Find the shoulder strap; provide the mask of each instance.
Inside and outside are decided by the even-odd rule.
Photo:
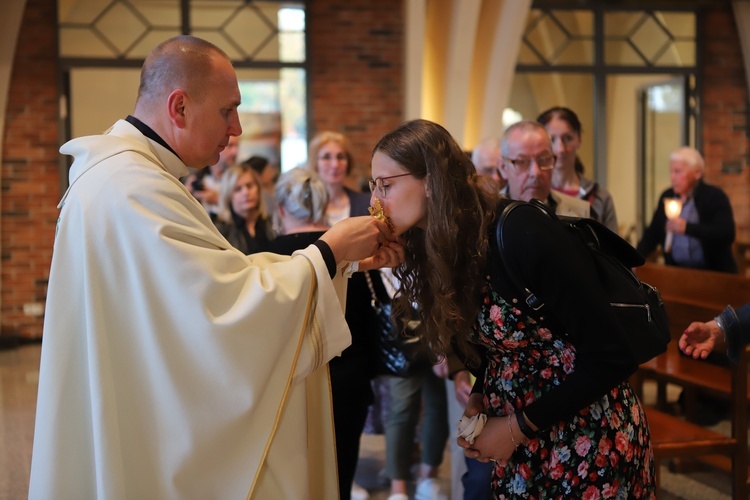
[[[506,247],[504,233],[505,222],[513,211],[523,206],[531,206],[535,207],[554,219],[558,219],[557,215],[546,205],[539,200],[533,199],[530,202],[514,201],[507,205],[502,211],[499,217],[496,232],[496,240],[502,263],[515,288],[522,291],[525,295],[524,300],[529,307],[536,311],[542,308],[544,304],[536,295],[527,288],[521,285],[521,282],[511,266],[506,265]]]

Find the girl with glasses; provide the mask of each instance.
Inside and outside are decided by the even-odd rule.
[[[532,206],[520,208],[527,217],[507,219],[502,229],[511,243],[501,257],[493,241],[498,217],[508,200],[500,200],[494,185],[480,175],[449,133],[442,126],[426,120],[408,121],[384,136],[375,147],[372,159],[372,177],[393,182],[383,194],[376,188],[372,194],[406,244],[406,260],[393,271],[401,282],[393,303],[395,314],[402,314],[417,303],[423,339],[439,357],[454,349],[478,378],[464,414],[468,418],[483,412],[489,418],[474,442],[458,439],[467,457],[495,462],[491,483],[494,498],[655,498],[655,471],[646,416],[627,378],[639,367],[629,347],[627,337],[605,297],[596,271],[581,243],[568,237],[564,226]],[[525,304],[504,270],[511,266],[547,305],[543,317]]]

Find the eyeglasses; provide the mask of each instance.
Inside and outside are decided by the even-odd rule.
[[[538,167],[542,171],[547,171],[553,169],[556,158],[556,155],[544,155],[534,158],[516,158],[518,159],[502,158],[506,161],[511,163],[519,173],[527,172],[530,167],[533,160]]]
[[[371,179],[368,181],[371,192],[375,192],[376,188],[379,195],[384,199],[387,197],[388,188],[389,188],[391,184],[383,182],[392,179],[405,176],[414,175],[411,173],[401,174],[392,176],[382,177],[375,179]]]

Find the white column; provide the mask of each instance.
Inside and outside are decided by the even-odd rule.
[[[502,122],[502,112],[507,107],[510,95],[523,33],[526,26],[526,21],[531,5],[531,0],[503,0],[498,19],[498,24],[492,44],[489,68],[487,72],[483,102],[483,110],[479,138],[490,137],[499,137],[503,131]]]
[[[463,140],[466,121],[469,96],[470,82],[475,46],[477,42],[477,27],[482,0],[453,0],[451,7],[450,28],[447,34],[448,40],[444,78],[443,115],[443,125],[460,144]]]
[[[405,46],[404,69],[405,80],[404,85],[405,89],[404,94],[404,120],[410,120],[422,117],[422,94],[423,72],[424,49],[426,38],[426,0],[407,0],[404,7],[405,23]]]

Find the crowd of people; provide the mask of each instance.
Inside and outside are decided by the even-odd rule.
[[[540,200],[561,216],[592,217],[616,233],[618,224],[613,196],[588,176],[578,154],[583,125],[573,110],[557,106],[507,127],[501,137],[485,139],[467,154],[441,124],[413,119],[385,133],[372,150],[369,193],[353,188],[354,155],[347,137],[336,131],[320,131],[309,140],[307,163],[282,173],[264,157],[239,158],[242,133],[237,110],[241,100],[233,67],[220,48],[195,36],[177,36],[157,46],[145,60],[135,111],[101,136],[74,139],[60,150],[75,157],[68,191],[61,203],[45,321],[30,498],[50,498],[367,498],[367,491],[355,483],[361,437],[372,402],[377,352],[372,347],[375,299],[393,304],[394,318],[418,318],[413,329],[430,351],[432,364],[406,377],[388,378],[385,475],[392,500],[520,498],[655,498],[655,470],[647,420],[628,378],[637,368],[626,337],[606,300],[592,264],[557,224],[533,209],[522,223],[505,221],[511,243],[501,257],[492,235],[509,200]],[[637,248],[648,257],[660,246],[667,264],[737,273],[731,251],[736,229],[727,195],[703,180],[704,163],[699,151],[685,146],[669,157],[671,188],[664,192]],[[703,359],[713,350],[728,350],[731,360],[748,340],[749,304],[688,326],[679,344],[686,354]],[[511,265],[547,305],[544,316],[527,306],[505,270]],[[452,428],[452,495],[434,481]],[[470,438],[456,435],[455,421],[486,416],[483,430]],[[664,200],[679,198],[682,212],[667,219]],[[382,207],[382,217],[369,216],[374,206]]]

